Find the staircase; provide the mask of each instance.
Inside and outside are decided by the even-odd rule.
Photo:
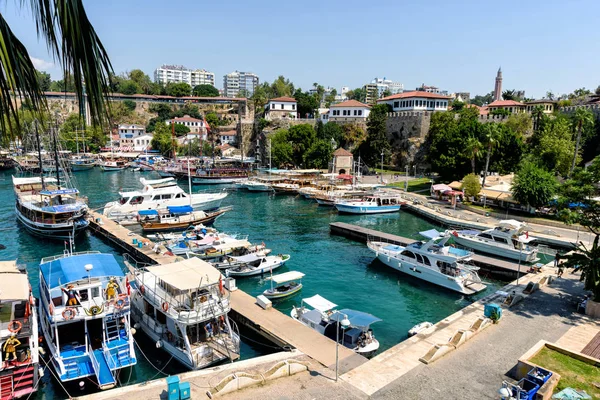
[[[124,367],[128,366],[132,364],[131,356],[130,352],[129,347],[124,347],[126,348],[119,349],[117,352],[117,362],[119,367]]]
[[[3,400],[12,398],[13,388],[13,376],[11,375],[5,375],[1,377],[0,378],[0,398]]]
[[[34,368],[31,364],[24,367],[16,369],[10,374],[0,377],[0,400],[6,400],[22,396],[33,391],[34,381]]]
[[[79,377],[80,374],[79,365],[76,361],[71,361],[64,364],[64,365],[66,372],[66,377],[67,379],[71,379]]]
[[[106,334],[107,341],[109,341],[120,338],[119,337],[119,326],[118,322],[116,318],[112,318],[114,319],[106,320],[105,324]]]

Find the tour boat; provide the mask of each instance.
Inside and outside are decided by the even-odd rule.
[[[370,325],[382,320],[370,314],[350,309],[334,310],[338,306],[317,294],[317,295],[302,300],[301,307],[292,307],[291,316],[293,319],[333,340],[338,340],[343,345],[366,357],[372,356],[379,349],[379,343],[374,335]],[[349,326],[344,327],[343,320],[351,322]]]
[[[163,209],[170,206],[184,206],[191,205],[194,210],[207,211],[219,208],[223,199],[228,196],[226,192],[210,193],[194,193],[191,196],[178,186],[174,178],[167,178],[155,180],[147,180],[144,178],[139,178],[144,188],[141,190],[119,192],[121,197],[119,201],[115,201],[107,203],[104,208],[103,214],[108,217],[115,220],[130,218],[133,214],[134,218],[140,210],[152,210]]]
[[[400,210],[401,206],[404,202],[398,195],[376,194],[375,195],[367,196],[360,200],[342,201],[336,202],[334,205],[339,213],[362,214],[372,214],[396,212]]]
[[[133,332],[130,322],[130,285],[114,256],[93,251],[74,253],[65,250],[64,254],[41,259],[39,287],[40,292],[41,328],[49,353],[51,367],[55,370],[56,376],[61,382],[65,382],[94,377],[101,389],[108,389],[117,385],[117,374],[122,368],[131,367],[137,363],[134,347]]]
[[[276,194],[296,194],[298,190],[301,186],[299,184],[293,183],[288,183],[282,182],[284,183],[273,183],[272,185],[272,189],[274,190]]]
[[[0,340],[2,344],[0,376],[0,399],[5,400],[10,400],[32,395],[38,388],[39,373],[38,332],[38,322],[36,305],[26,273],[18,269],[15,261],[1,261],[0,266]]]
[[[88,208],[86,203],[87,199],[79,197],[79,191],[74,188],[61,188],[57,186],[57,180],[53,178],[31,177],[19,178],[12,176],[16,200],[15,205],[15,211],[17,218],[29,232],[43,237],[61,240],[72,238],[87,228],[89,222],[86,218]]]
[[[417,241],[406,246],[401,246],[384,242],[368,241],[368,248],[375,252],[377,258],[386,265],[394,269],[409,275],[466,295],[470,295],[480,292],[486,288],[477,273],[478,267],[466,264],[471,260],[473,253],[465,250],[446,245],[447,241],[453,236],[447,234],[442,236],[434,229],[419,233],[430,241]]]
[[[89,170],[95,167],[97,161],[93,158],[84,156],[73,156],[70,161],[70,166],[72,171],[80,171]]]
[[[534,262],[537,258],[537,248],[527,245],[536,239],[528,234],[526,224],[515,220],[501,220],[496,227],[484,231],[468,230],[451,231],[454,236],[454,241],[458,244],[478,251],[506,258],[518,260],[525,262]]]
[[[217,168],[213,169],[196,169],[196,176],[192,176],[192,183],[197,184],[228,184],[245,181],[248,179],[249,173],[248,169],[230,168]]]
[[[123,170],[127,168],[127,166],[122,163],[117,162],[113,161],[106,161],[100,165],[102,171],[106,172],[119,171]]]
[[[418,334],[433,326],[434,325],[430,322],[425,321],[418,324],[412,327],[408,332],[408,336],[413,336]]]
[[[140,266],[126,259],[131,279],[133,317],[137,326],[156,343],[156,347],[163,350],[186,367],[193,370],[204,368],[225,360],[236,360],[240,354],[240,337],[236,326],[227,316],[231,309],[229,291],[225,290],[222,274],[209,264],[197,258],[192,258],[166,265]]]
[[[140,224],[144,232],[158,232],[183,231],[196,225],[212,225],[216,219],[232,209],[231,207],[219,209],[213,212],[196,211],[190,206],[169,206],[165,209],[157,210],[139,210]]]
[[[10,157],[8,153],[4,152],[0,152],[0,170],[6,170],[14,168],[17,164],[15,160],[11,157]]]
[[[236,257],[230,257],[241,264],[226,270],[226,275],[234,277],[245,277],[265,274],[285,264],[291,258],[288,254],[272,256],[259,256],[256,254],[247,254],[247,255]]]
[[[271,287],[263,292],[264,296],[272,300],[289,297],[299,292],[302,288],[302,284],[301,279],[306,275],[297,271],[291,271],[282,274],[276,275],[270,277]]]

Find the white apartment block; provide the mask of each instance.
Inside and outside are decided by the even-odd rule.
[[[223,82],[223,95],[226,97],[237,97],[240,91],[246,91],[248,95],[252,95],[259,84],[259,78],[255,73],[235,71],[231,73],[224,75]]]
[[[450,97],[435,93],[420,91],[411,91],[389,96],[381,99],[376,102],[379,104],[389,104],[395,112],[398,111],[447,111],[450,99]]]
[[[214,86],[215,84],[215,74],[211,72],[201,69],[192,70],[180,65],[163,65],[154,71],[154,81],[158,83],[166,84],[170,82],[177,83],[183,82],[189,84],[192,88],[198,85],[207,84]]]

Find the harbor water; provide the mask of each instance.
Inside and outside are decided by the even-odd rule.
[[[416,324],[425,321],[436,322],[497,289],[503,283],[484,278],[488,283],[488,288],[476,296],[467,297],[401,274],[374,260],[374,256],[364,244],[329,234],[329,222],[342,221],[419,240],[418,232],[437,227],[426,221],[405,212],[389,214],[355,216],[338,215],[333,208],[319,206],[314,202],[295,195],[277,195],[232,191],[222,204],[234,206],[232,210],[216,221],[215,226],[219,231],[246,236],[253,243],[264,243],[276,254],[291,254],[291,260],[273,273],[279,273],[295,270],[305,273],[302,291],[293,297],[273,303],[276,308],[288,315],[293,306],[299,306],[302,298],[319,294],[343,308],[351,308],[370,313],[383,320],[371,326],[381,345],[379,352],[384,351],[407,337],[407,331]],[[11,171],[5,171],[0,176],[0,242],[5,248],[0,251],[0,260],[17,259],[19,264],[26,267],[36,297],[40,258],[62,253],[65,247],[64,243],[45,240],[31,236],[20,227],[15,218]],[[96,169],[74,173],[76,184],[82,194],[88,197],[91,209],[101,208],[106,202],[117,199],[119,190],[142,188],[138,178],[157,179],[157,174],[130,171],[106,172]],[[136,336],[138,365],[120,374],[120,384],[132,384],[185,371],[165,353],[156,349],[154,343],[138,332]],[[87,231],[76,242],[76,251],[96,250],[115,254],[122,261],[121,252]],[[275,351],[273,347],[260,344],[262,339],[246,335],[242,339],[242,360]],[[64,391],[47,369],[36,398],[42,399],[65,398]],[[259,295],[270,286],[267,276],[237,279],[238,287],[253,296]],[[193,191],[224,189],[220,187],[194,186]],[[94,382],[88,380],[85,392],[94,391]],[[181,186],[187,190],[187,182],[180,182]]]

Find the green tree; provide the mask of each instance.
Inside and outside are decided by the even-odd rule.
[[[80,152],[87,151],[96,152],[106,145],[109,136],[105,134],[100,126],[86,126],[81,114],[73,113],[68,116],[59,129],[59,139],[64,145],[66,149],[76,153],[79,144]]]
[[[472,174],[476,174],[476,160],[480,155],[481,149],[482,151],[483,146],[479,140],[474,136],[470,136],[467,140],[466,145],[466,149],[467,153],[470,157],[471,160]]]
[[[126,100],[123,101],[123,105],[130,111],[134,111],[136,107],[136,105],[135,101],[126,99]]]
[[[330,144],[332,139],[336,142],[336,146],[342,143],[344,136],[344,131],[342,127],[336,123],[328,123],[323,125],[321,132],[317,131],[317,138],[323,140],[328,141]]]
[[[131,95],[136,94],[141,92],[141,88],[134,82],[130,80],[125,80],[127,81],[122,82],[119,87],[121,93],[127,95]]]
[[[485,95],[477,95],[475,96],[470,100],[471,104],[474,104],[481,107],[487,104],[490,104],[493,100],[493,92],[491,92]]]
[[[386,127],[387,115],[389,110],[387,104],[379,104],[372,107],[367,120],[367,140],[362,143],[355,151],[356,155],[360,155],[370,167],[374,167],[380,163],[382,151],[384,154],[384,162],[389,162],[389,156],[391,152],[391,146],[387,137],[387,131]]]
[[[293,96],[297,102],[297,106],[298,114],[300,118],[304,118],[308,115],[313,115],[319,106],[319,103],[315,96],[313,96],[307,92],[302,92],[302,89],[297,89]]]
[[[151,94],[153,86],[152,82],[149,76],[145,74],[142,70],[138,69],[133,69],[128,74],[129,80],[135,83],[139,91],[136,93]]]
[[[572,118],[572,126],[576,133],[576,140],[572,164],[569,174],[570,176],[572,174],[576,164],[579,154],[579,149],[583,131],[589,132],[593,130],[594,124],[595,119],[593,113],[586,108],[578,107],[575,112]]]
[[[497,142],[490,160],[490,168],[495,171],[501,174],[506,174],[514,172],[520,163],[525,152],[525,145],[523,135],[510,128],[507,124],[498,124],[498,126],[500,133],[497,138]]]
[[[462,181],[461,188],[464,192],[467,197],[477,197],[482,188],[479,178],[476,174],[472,173],[465,176]]]
[[[545,115],[544,111],[544,107],[542,105],[538,105],[533,108],[531,115],[533,123],[533,130],[534,132],[538,132],[540,130],[540,126]]]
[[[358,147],[366,140],[367,136],[365,129],[362,126],[352,123],[341,125],[343,131],[343,135],[340,142],[338,143],[339,147],[345,147],[343,148],[353,149]]]
[[[41,91],[45,92],[50,90],[51,84],[52,83],[50,74],[46,72],[36,71],[36,76],[38,85]]]
[[[268,99],[267,89],[263,85],[256,87],[250,99],[252,102],[256,111],[262,110],[267,103]]]
[[[284,129],[279,129],[270,136],[272,165],[279,167],[294,163],[293,154],[294,150],[288,138],[288,131]]]
[[[75,84],[72,74],[67,73],[62,80],[52,81],[50,87],[50,91],[57,92],[71,92],[69,93],[75,92]]]
[[[184,125],[180,124],[175,124],[174,127],[175,132],[176,136],[183,136],[188,133],[190,132],[190,128]]]
[[[456,101],[452,101],[451,106],[452,111],[456,111],[454,112],[460,111],[465,107],[465,103],[461,101],[455,100]]]
[[[361,102],[365,102],[366,100],[366,93],[364,89],[362,88],[357,88],[347,92],[346,95],[350,100],[356,100]]]
[[[294,93],[294,86],[292,82],[288,79],[281,75],[271,84],[271,97],[275,97],[290,96]]]
[[[292,157],[294,165],[301,166],[304,159],[304,155],[316,140],[316,133],[313,127],[309,124],[298,124],[300,125],[295,125],[289,128],[287,135],[287,140],[291,143],[293,150]]]
[[[154,135],[151,141],[151,145],[152,149],[157,150],[164,156],[171,157],[173,152],[172,134],[169,126],[162,122],[155,123]],[[175,151],[177,151],[177,145],[175,142]]]
[[[531,207],[538,208],[547,205],[553,198],[557,190],[557,182],[553,174],[535,163],[530,161],[524,161],[519,170],[515,175],[511,189],[513,197],[520,203]]]
[[[219,94],[219,90],[213,86],[209,84],[204,84],[202,85],[198,85],[193,88],[193,95],[199,97],[217,97],[221,94]]]
[[[216,113],[213,113],[211,112],[206,114],[205,118],[210,127],[216,127],[220,125],[220,121]]]
[[[516,96],[516,92],[513,88],[513,90],[506,90],[502,92],[502,96],[503,100],[511,100],[518,101],[519,99],[517,95]]]
[[[464,136],[459,128],[459,122],[453,113],[447,112],[438,112],[432,114],[427,141],[429,145],[428,159],[432,167],[433,171],[437,172],[443,180],[452,180],[459,179],[469,173],[469,166],[472,154],[467,151],[467,146],[465,142],[469,136]]]
[[[570,168],[575,147],[572,135],[570,123],[569,119],[563,115],[559,115],[547,123],[540,135],[538,139],[539,143],[530,153],[533,158],[538,160],[547,170],[556,172],[563,176],[567,176]]]
[[[166,89],[167,95],[175,97],[181,97],[190,96],[191,94],[191,89],[190,85],[184,82],[176,83],[171,83],[171,82],[166,85]]]
[[[519,135],[523,137],[529,134],[532,130],[532,118],[529,114],[525,113],[517,113],[509,115],[509,116],[504,125]]]
[[[331,143],[325,140],[316,140],[309,148],[304,155],[304,162],[307,167],[312,168],[323,169],[327,169],[332,158],[333,149]]]

